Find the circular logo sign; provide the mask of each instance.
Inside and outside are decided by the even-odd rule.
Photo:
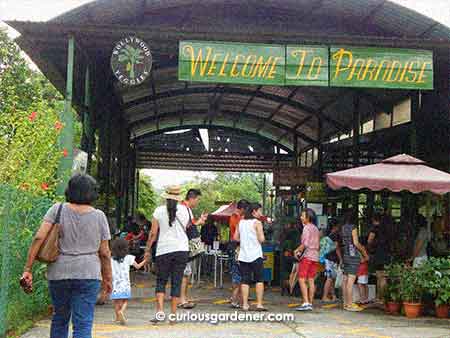
[[[114,73],[118,80],[125,85],[140,85],[150,74],[152,63],[152,55],[149,47],[143,40],[136,37],[128,37],[119,41],[114,47],[111,58],[111,66]]]

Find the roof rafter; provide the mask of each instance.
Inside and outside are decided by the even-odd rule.
[[[222,90],[226,93],[247,96],[253,96],[282,104],[318,117],[321,118],[339,131],[344,132],[349,128],[345,126],[338,121],[331,118],[322,112],[304,104],[304,103],[290,99],[281,96],[260,91],[250,90],[241,88],[229,87],[224,87]],[[216,91],[216,87],[191,87],[187,89],[178,89],[171,91],[161,92],[155,95],[148,96],[129,102],[123,106],[124,109],[130,108],[137,105],[144,104],[153,100],[159,100],[173,97],[193,94],[210,93]]]
[[[315,145],[317,144],[317,140],[315,140],[301,132],[294,130],[287,126],[277,122],[272,121],[265,122],[271,125],[282,130],[288,130],[292,133],[297,135],[298,137],[302,139],[308,143]],[[130,126],[132,129],[140,126],[150,124],[156,122],[155,118],[154,116],[150,116],[144,119],[131,123]],[[191,110],[185,110],[185,114],[207,114],[207,111],[195,110],[189,111]],[[158,115],[161,118],[165,118],[173,116],[177,116],[178,110],[173,112],[166,113]],[[245,118],[259,121],[258,117],[252,114],[244,113]],[[234,115],[240,112],[226,110],[226,111],[222,110],[221,112],[227,114]]]

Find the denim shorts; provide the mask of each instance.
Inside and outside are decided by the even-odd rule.
[[[335,279],[336,279],[337,275],[337,267],[338,267],[337,263],[329,260],[325,259],[325,274],[326,278]]]

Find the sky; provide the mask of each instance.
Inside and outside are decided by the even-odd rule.
[[[46,21],[58,15],[89,2],[93,0],[0,0],[0,27],[2,27],[2,20]],[[390,0],[401,5],[412,9],[437,21],[450,27],[450,0]],[[159,189],[170,184],[181,184],[196,177],[213,177],[212,173],[181,171],[173,171],[145,170],[145,174],[150,175],[155,186]],[[8,33],[12,38],[17,37],[17,33],[8,27]]]

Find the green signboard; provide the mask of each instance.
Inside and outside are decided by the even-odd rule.
[[[392,88],[417,89],[433,89],[433,59],[431,51],[403,49],[370,48],[356,47],[330,47],[330,86],[341,87]]]
[[[284,85],[285,69],[285,50],[284,46],[272,45],[262,45],[230,43],[204,42],[182,41],[179,47],[179,80],[192,81],[226,83],[258,84],[267,85]]]
[[[367,47],[320,46],[306,45],[291,45],[285,46],[275,45],[189,41],[181,41],[179,48],[179,79],[184,81],[265,85],[352,87],[381,88],[416,89],[433,89],[433,51],[405,49],[394,49]]]
[[[328,47],[312,46],[286,46],[286,68],[285,83],[286,85],[311,86],[328,86],[329,70]]]

